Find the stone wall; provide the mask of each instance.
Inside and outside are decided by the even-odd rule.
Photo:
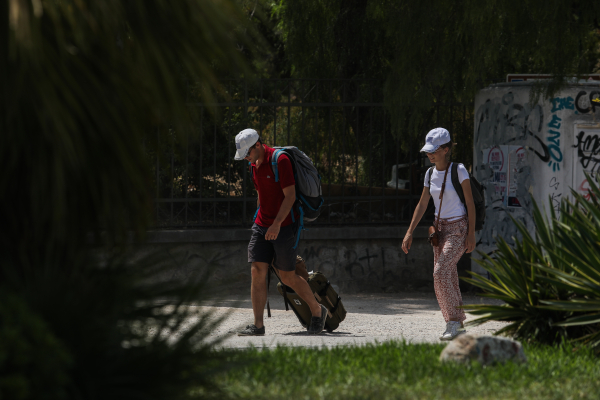
[[[433,291],[433,252],[427,241],[427,227],[418,227],[415,232],[412,248],[407,256],[401,249],[400,242],[406,231],[406,227],[314,227],[302,232],[298,253],[306,260],[308,270],[321,271],[344,293],[375,292],[397,292],[405,290],[416,290]],[[232,290],[250,290],[250,266],[247,262],[247,247],[250,236],[250,229],[207,229],[203,230],[174,230],[149,232],[147,244],[137,246],[137,254],[146,254],[152,250],[162,255],[169,278],[185,278],[194,269],[210,264],[215,284],[222,283]],[[466,270],[470,269],[470,259],[466,254],[459,264],[459,275],[466,275]]]

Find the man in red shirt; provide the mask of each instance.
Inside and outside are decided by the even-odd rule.
[[[251,297],[255,321],[237,334],[241,336],[265,335],[263,319],[267,296],[266,279],[269,265],[272,260],[282,282],[294,290],[306,303],[311,308],[312,318],[307,333],[320,334],[324,328],[327,313],[327,309],[316,301],[308,283],[301,277],[295,274],[296,252],[295,246],[296,240],[298,215],[293,209],[296,198],[294,176],[291,161],[287,155],[283,154],[277,159],[279,182],[275,182],[275,176],[271,167],[271,160],[274,150],[262,143],[257,132],[252,129],[245,129],[236,136],[236,160],[244,159],[251,163],[253,181],[258,193],[257,203],[258,211],[252,229],[252,234],[248,248],[248,260],[251,264]]]

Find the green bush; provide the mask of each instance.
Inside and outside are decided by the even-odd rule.
[[[48,328],[47,324],[37,315],[30,310],[21,298],[7,290],[2,290],[0,294],[0,399],[13,399],[17,400],[34,399],[55,399],[66,398],[66,387],[69,382],[68,371],[73,363],[70,355]]]
[[[174,399],[186,397],[190,387],[206,383],[218,360],[208,353],[209,344],[202,340],[214,319],[185,306],[207,293],[201,276],[192,275],[188,282],[169,282],[170,265],[161,270],[153,259],[130,263],[116,258],[109,263],[106,256],[110,251],[121,255],[133,238],[142,239],[151,223],[152,195],[149,190],[153,176],[142,145],[155,152],[160,138],[183,142],[194,134],[194,119],[185,97],[183,81],[198,82],[205,103],[214,102],[213,93],[221,90],[220,77],[249,71],[239,44],[262,41],[249,25],[237,2],[230,0],[205,1],[127,0],[4,1],[0,9],[0,26],[5,50],[0,55],[0,145],[2,206],[0,212],[0,293],[11,292],[17,297],[5,303],[0,296],[0,344],[1,400],[16,398],[123,399]],[[143,140],[150,131],[156,134],[156,140]]]
[[[191,388],[202,387],[208,392],[213,392],[212,374],[226,367],[221,354],[212,351],[212,347],[222,339],[207,340],[207,336],[226,316],[217,316],[210,312],[202,312],[196,305],[213,293],[209,288],[207,270],[217,268],[208,260],[187,260],[185,267],[191,270],[181,279],[172,279],[173,271],[181,267],[178,253],[153,252],[147,256],[131,260],[121,256],[83,259],[66,271],[61,266],[47,265],[45,273],[29,273],[26,280],[10,277],[0,285],[0,399],[186,399]],[[12,291],[19,296],[7,296]]]
[[[600,203],[600,187],[588,176],[591,189],[588,196],[572,191],[573,200],[563,200],[558,216],[550,205],[550,218],[545,217],[542,211],[534,201],[535,234],[531,235],[522,223],[514,221],[522,237],[512,249],[503,238],[498,238],[498,250],[492,256],[484,255],[479,264],[491,274],[491,281],[476,274],[464,280],[484,290],[484,296],[504,301],[504,305],[468,305],[466,310],[480,317],[470,323],[476,325],[490,320],[509,321],[508,325],[496,333],[509,334],[519,339],[537,341],[544,343],[554,343],[566,340],[577,340],[589,344],[600,353]]]

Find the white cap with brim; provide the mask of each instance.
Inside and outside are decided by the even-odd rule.
[[[243,160],[247,155],[250,148],[258,141],[259,137],[258,133],[253,129],[245,129],[236,135],[235,142],[237,150],[234,157],[235,160]]]
[[[431,153],[435,152],[441,145],[451,142],[449,131],[441,127],[433,129],[427,134],[426,139],[426,143],[420,151],[422,152]]]

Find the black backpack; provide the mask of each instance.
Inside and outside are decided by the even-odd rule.
[[[485,187],[475,178],[469,173],[469,179],[475,207],[475,214],[476,218],[475,225],[475,231],[479,231],[482,229],[485,222],[486,213],[484,193]],[[459,181],[458,174],[458,163],[452,163],[451,176],[452,183],[461,201],[466,207],[463,189]],[[431,177],[434,167],[429,168],[429,186],[431,186]]]

